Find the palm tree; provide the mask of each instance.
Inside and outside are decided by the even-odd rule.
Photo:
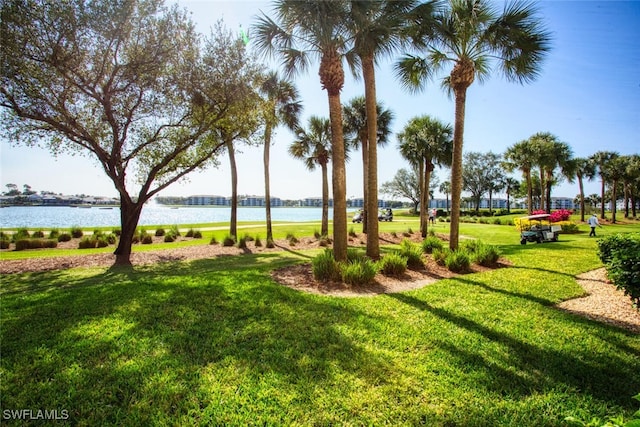
[[[548,132],[540,132],[532,136],[530,140],[536,149],[538,161],[538,165],[540,169],[541,187],[542,200],[546,209],[547,213],[550,213],[551,207],[551,189],[556,180],[553,172],[559,167],[565,176],[572,176],[569,170],[571,166],[572,151],[568,144],[558,140],[558,137]]]
[[[368,129],[367,125],[365,97],[354,97],[344,108],[344,126],[346,139],[346,143],[353,148],[362,147],[363,177],[363,193],[364,203],[363,232],[368,233],[367,220],[367,204],[371,183],[369,180],[369,148]],[[388,141],[391,130],[391,123],[394,117],[392,112],[384,108],[382,104],[378,103],[376,107],[377,115],[377,144],[384,146]],[[372,217],[377,221],[375,213],[377,210],[377,191],[375,192],[376,202],[376,209],[373,213]]]
[[[512,177],[506,177],[504,180],[504,186],[505,192],[507,196],[507,212],[510,213],[510,197],[514,190],[518,191],[517,190],[520,186],[520,182],[514,178]]]
[[[290,77],[307,69],[312,55],[319,60],[319,75],[322,88],[327,91],[329,106],[329,115],[331,126],[332,180],[334,204],[333,224],[334,256],[337,261],[346,261],[347,251],[346,175],[345,166],[345,148],[342,125],[342,110],[340,95],[344,85],[343,55],[347,51],[348,33],[345,21],[349,11],[348,3],[344,1],[318,0],[275,0],[274,5],[277,22],[263,14],[258,20],[256,27],[256,43],[258,50],[268,54],[277,53],[282,57],[286,75]]]
[[[640,189],[640,155],[634,154],[627,157],[626,166],[623,179],[624,180],[625,198],[625,218],[629,217],[629,202],[631,203],[632,211],[632,216],[636,217],[636,195]]]
[[[585,178],[590,181],[595,178],[596,171],[594,163],[590,161],[586,158],[573,158],[574,166],[574,172],[576,177],[578,181],[579,189],[580,206],[581,216],[581,221],[584,222],[585,220],[585,206],[584,183]]]
[[[352,0],[349,18],[349,29],[353,38],[353,49],[348,55],[358,57],[361,66],[365,88],[365,97],[367,124],[367,141],[376,141],[379,135],[377,127],[382,124],[373,118],[380,118],[377,108],[375,77],[375,62],[379,57],[393,53],[401,44],[403,30],[408,21],[408,13],[413,10],[417,2],[416,0],[379,0],[375,1],[367,0]],[[370,144],[363,151],[367,155],[366,185],[364,197],[365,201],[365,221],[363,225],[366,229],[367,235],[367,255],[373,259],[379,258],[380,254],[379,248],[378,221],[366,221],[367,216],[375,213],[378,209],[377,156],[377,144]],[[349,61],[353,64],[358,61]]]
[[[328,236],[328,212],[329,198],[328,175],[328,166],[331,156],[331,128],[329,119],[310,116],[308,123],[308,131],[300,127],[295,130],[296,138],[289,148],[289,153],[295,158],[303,160],[306,166],[310,170],[314,170],[317,164],[320,166],[322,173],[322,209],[321,236]]]
[[[611,201],[612,223],[616,223],[617,201],[617,196],[618,184],[625,179],[624,178],[627,167],[627,156],[613,156],[605,165],[605,175],[610,182],[611,192]]]
[[[271,213],[270,186],[270,176],[269,172],[271,137],[275,128],[280,124],[285,124],[289,129],[294,130],[297,126],[302,107],[297,89],[291,82],[281,79],[276,72],[270,72],[265,77],[259,89],[263,102],[262,114],[264,122],[264,150],[263,155],[265,190],[265,201],[267,234],[266,238],[267,242],[267,247],[273,247],[273,241]]]
[[[445,181],[440,184],[438,191],[444,194],[445,194],[446,200],[446,205],[447,213],[449,213],[449,196],[451,192],[451,185],[450,181]]]
[[[601,219],[605,219],[605,186],[608,178],[606,174],[607,172],[607,165],[610,161],[618,156],[618,152],[602,151],[598,151],[589,158],[594,164],[597,170],[601,180],[601,216],[600,214]]]
[[[517,168],[521,170],[525,179],[527,190],[527,203],[529,216],[533,211],[533,186],[531,173],[535,159],[535,151],[529,140],[523,140],[507,148],[504,154],[505,161],[502,165],[510,172]]]
[[[428,25],[417,25],[413,28],[412,36],[417,48],[422,48],[426,54],[425,58],[407,54],[396,66],[397,74],[405,86],[412,89],[422,88],[430,77],[449,63],[454,63],[452,68],[442,85],[455,96],[454,145],[452,163],[452,208],[450,236],[450,249],[454,250],[458,248],[459,232],[460,198],[462,186],[462,159],[466,96],[467,90],[476,78],[481,82],[490,76],[492,60],[497,60],[506,79],[522,83],[533,81],[539,72],[542,60],[549,48],[550,36],[537,18],[534,4],[516,1],[505,4],[502,14],[497,11],[489,0],[449,0],[445,6],[435,14],[435,22]]]
[[[451,138],[453,132],[451,126],[429,116],[415,117],[408,122],[403,131],[397,135],[401,155],[418,167],[420,178],[421,197],[420,202],[420,221],[421,233],[424,238],[427,234],[428,222],[427,216],[431,174],[436,165],[450,165],[453,142]]]

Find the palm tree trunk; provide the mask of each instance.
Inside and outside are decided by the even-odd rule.
[[[321,225],[321,236],[328,236],[328,216],[329,194],[328,174],[328,170],[327,163],[321,163],[322,179],[322,202]]]
[[[449,247],[452,251],[458,249],[459,233],[460,206],[462,185],[462,170],[463,142],[466,96],[466,87],[454,90],[455,98],[455,115],[452,162],[451,173],[451,188],[452,206]]]
[[[419,211],[420,225],[420,230],[422,231],[424,227],[425,217],[426,217],[425,212],[425,191],[424,168],[424,162],[420,159],[418,169],[418,178],[420,207]]]
[[[585,207],[584,192],[583,181],[582,177],[579,173],[577,176],[579,186],[580,200],[581,221],[582,222],[586,221],[585,220]]]
[[[368,137],[367,152],[368,156],[366,185],[367,189],[367,210],[370,212],[377,212],[378,205],[377,136],[377,105],[375,81],[375,73],[373,57],[367,56],[362,58],[363,77],[365,84],[365,101],[367,124]],[[377,219],[367,222],[366,228],[367,230],[367,256],[372,259],[378,259],[380,256],[379,241],[379,225]]]
[[[270,174],[269,170],[270,156],[271,127],[267,124],[265,128],[263,160],[264,170],[265,192],[265,203],[266,225],[266,240],[267,244],[273,241],[271,212],[270,193]]]
[[[423,199],[425,208],[424,207],[425,214],[429,209],[429,190],[430,178],[432,167],[428,164],[425,165],[424,184],[425,190]],[[428,214],[426,214],[424,220],[420,222],[424,224],[421,230],[421,236],[425,239],[428,233]]]
[[[346,261],[347,257],[347,226],[346,203],[346,182],[345,159],[345,148],[343,131],[342,108],[339,92],[329,91],[329,108],[331,128],[332,154],[332,178],[333,200],[333,241],[334,257],[336,261]]]
[[[601,175],[601,219],[605,220],[605,180],[604,176]]]
[[[617,186],[618,182],[615,180],[613,181],[612,190],[611,210],[612,212],[612,223],[616,223],[617,198]]]
[[[368,142],[364,138],[361,142],[362,153],[363,173],[363,208],[362,225],[363,233],[367,234],[368,214],[368,185],[367,181],[368,177]]]
[[[235,158],[235,154],[232,140],[225,141],[229,155],[231,174],[231,183],[232,187],[231,198],[231,207],[230,226],[229,233],[234,239],[237,238],[237,207],[238,203],[237,188],[237,168]]]
[[[532,181],[531,172],[529,168],[525,173],[526,174],[527,188],[527,196],[528,210],[528,214],[531,215],[533,211],[533,196]]]

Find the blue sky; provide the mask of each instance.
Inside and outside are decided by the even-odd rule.
[[[523,86],[505,81],[498,72],[484,85],[474,83],[468,91],[467,100],[464,150],[502,153],[509,146],[538,132],[551,132],[571,146],[575,156],[588,156],[600,150],[616,151],[622,154],[640,153],[640,1],[540,1],[538,5],[542,17],[553,37],[552,49],[545,62],[540,76],[535,82]],[[54,160],[46,149],[15,147],[3,140],[0,146],[0,183],[4,191],[7,183],[28,184],[36,191],[45,190],[70,194],[117,195],[113,186],[92,158],[85,156],[60,156]],[[379,150],[379,183],[390,181],[399,168],[408,166],[398,153],[396,135],[412,117],[427,114],[453,124],[454,102],[442,92],[436,80],[419,94],[405,92],[393,77],[391,58],[377,68],[377,90],[379,100],[395,114],[394,135],[387,147]],[[293,136],[284,129],[278,129],[272,150],[271,195],[283,198],[301,198],[321,195],[320,171],[308,172],[301,162],[288,157],[287,150]],[[249,29],[260,11],[270,14],[269,2],[247,1],[179,0],[179,4],[190,10],[200,32],[207,33],[217,19],[223,19],[226,26],[235,31],[241,26]],[[160,195],[230,194],[230,173],[226,156],[218,168],[192,174],[185,181],[171,185]],[[262,149],[253,147],[239,147],[239,194],[263,194]],[[328,118],[327,94],[320,88],[316,63],[307,73],[294,79],[304,102],[303,124],[311,114]],[[360,153],[353,153],[347,168],[347,197],[361,197],[362,191]],[[342,103],[363,94],[363,81],[353,81],[348,73],[342,96]],[[554,196],[574,197],[578,192],[577,185],[564,182],[554,189]],[[599,192],[599,183],[595,181],[585,185],[587,194]],[[448,179],[446,169],[437,172],[441,180]]]

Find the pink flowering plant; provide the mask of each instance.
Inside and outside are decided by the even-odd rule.
[[[573,212],[570,210],[564,209],[561,209],[551,212],[549,219],[550,223],[554,223],[562,221],[568,221]],[[534,215],[543,214],[547,213],[543,210],[538,210],[531,213]]]

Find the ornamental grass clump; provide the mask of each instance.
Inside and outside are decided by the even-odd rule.
[[[377,267],[375,262],[368,258],[364,257],[355,260],[340,264],[341,275],[342,281],[346,284],[354,286],[359,286],[368,284],[372,282],[377,272]]]
[[[462,250],[457,250],[455,251],[449,251],[444,261],[444,265],[451,271],[460,273],[468,271],[471,263],[469,255],[466,251]]]
[[[315,279],[321,281],[329,281],[341,278],[341,273],[339,264],[335,261],[332,249],[325,249],[324,251],[312,259],[312,271]]]
[[[382,274],[386,276],[398,277],[402,275],[406,272],[407,266],[407,258],[403,256],[396,252],[385,255],[379,262],[379,269]]]
[[[430,254],[436,249],[442,249],[443,245],[442,241],[438,238],[434,236],[428,236],[428,237],[424,239],[421,245],[423,253]]]
[[[424,267],[424,263],[422,257],[423,252],[421,247],[407,239],[403,239],[400,244],[400,249],[397,251],[400,255],[407,258],[407,264],[408,268],[413,269]]]
[[[479,240],[468,240],[461,245],[461,249],[467,253],[472,261],[477,264],[488,267],[495,266],[500,257],[500,253],[497,247],[492,245],[487,244]]]
[[[80,238],[83,236],[83,232],[81,228],[78,226],[73,226],[70,231],[71,236],[74,238]]]

